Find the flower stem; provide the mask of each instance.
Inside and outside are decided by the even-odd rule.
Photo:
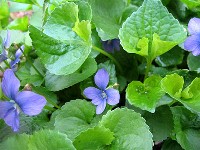
[[[43,78],[45,77],[40,73],[40,72],[34,65],[30,60],[29,58],[24,52],[21,48],[20,46],[19,48],[23,54],[26,58],[29,63],[30,63],[33,68],[38,74],[39,75]]]
[[[50,111],[55,111],[56,109],[46,105],[44,108]]]
[[[152,61],[148,58],[146,58],[147,61],[145,74],[144,81],[148,76],[148,74],[150,70]]]
[[[8,60],[4,60],[5,65],[9,68],[10,68],[10,66],[8,62],[6,61]]]
[[[123,70],[121,66],[117,60],[111,55],[105,51],[93,45],[92,48],[97,51],[111,59],[116,65],[121,73],[123,72]]]

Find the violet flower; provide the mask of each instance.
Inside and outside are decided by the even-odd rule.
[[[193,55],[196,56],[200,55],[200,19],[198,18],[194,18],[190,19],[190,20],[188,24],[188,30],[190,34],[190,35],[186,40],[184,43],[184,48],[188,51],[192,52]]]
[[[21,52],[24,51],[24,45],[23,45],[16,51],[15,55],[15,59],[10,62],[10,68],[14,71],[16,71],[17,67],[16,69],[16,63],[17,65],[20,61],[20,58],[23,53]]]
[[[100,69],[95,75],[94,79],[95,83],[99,89],[98,89],[94,87],[89,87],[84,90],[84,94],[88,99],[92,99],[92,103],[95,105],[97,105],[96,112],[96,114],[101,114],[104,110],[106,106],[106,102],[107,103],[110,105],[115,105],[119,103],[120,95],[118,90],[111,88],[106,88],[109,82],[109,76],[108,72],[104,69]]]
[[[113,40],[102,41],[103,48],[104,48],[107,52],[114,53],[114,49],[115,50],[119,51],[120,49],[120,40],[118,39],[111,39]]]
[[[15,132],[19,130],[19,113],[22,112],[25,114],[30,116],[37,115],[41,112],[43,108],[46,104],[46,99],[42,96],[30,91],[25,91],[19,92],[20,82],[16,77],[12,70],[11,69],[7,69],[4,73],[2,81],[2,90],[4,94],[4,95],[10,99],[10,101],[0,101],[0,118],[4,120],[6,124],[12,128]]]
[[[2,45],[2,49],[3,49],[1,54],[0,55],[0,62],[1,62],[7,59],[7,53],[6,48],[7,50],[10,46],[10,41],[11,35],[9,29],[7,32],[7,36],[4,40]]]

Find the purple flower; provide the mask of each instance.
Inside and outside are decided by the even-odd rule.
[[[12,60],[10,63],[10,68],[14,71],[16,71],[17,68],[16,65],[17,64],[20,62],[20,58],[23,53],[21,52],[24,51],[24,45],[23,45],[16,51],[15,56],[15,60]]]
[[[102,41],[103,47],[107,52],[114,53],[114,49],[115,50],[119,51],[120,49],[120,40],[118,39],[111,39],[113,40]]]
[[[30,91],[25,91],[19,92],[20,82],[16,77],[11,69],[7,69],[4,73],[4,75],[2,81],[2,90],[5,96],[6,96],[11,100],[9,101],[0,101],[0,118],[4,120],[6,124],[12,128],[15,132],[19,130],[19,113],[22,112],[25,114],[30,116],[37,115],[41,112],[43,108],[46,104],[46,99],[42,96]]]
[[[120,95],[118,90],[111,88],[106,88],[109,82],[109,76],[108,72],[104,69],[99,69],[94,78],[95,83],[99,89],[98,89],[94,87],[89,87],[84,90],[84,94],[88,99],[92,99],[92,103],[95,105],[97,105],[96,112],[96,114],[101,114],[104,110],[106,106],[106,102],[107,103],[110,105],[115,105],[119,103]]]
[[[2,49],[3,49],[1,54],[0,55],[0,62],[1,62],[7,59],[7,53],[6,48],[7,50],[10,46],[10,41],[11,35],[10,37],[10,32],[8,29],[7,34],[6,40],[5,38],[3,42]]]
[[[187,51],[191,51],[194,56],[196,56],[200,55],[200,19],[198,18],[193,18],[191,19],[190,20],[188,26],[188,30],[191,36],[188,37],[184,43],[184,47]]]

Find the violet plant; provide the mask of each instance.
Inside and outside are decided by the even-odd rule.
[[[3,0],[0,4],[0,34],[1,38],[0,73],[1,82],[0,99],[0,149],[10,150],[15,149],[25,150],[56,149],[79,150],[89,149],[94,150],[98,149],[107,150],[149,150],[156,149],[161,150],[175,149],[196,150],[200,149],[200,122],[200,96],[199,92],[200,82],[200,8],[200,1],[184,0],[73,0],[68,1],[64,0],[27,1],[17,0],[13,1]]]
[[[190,34],[190,35],[186,40],[184,43],[184,48],[189,51],[192,52],[193,55],[196,56],[200,55],[200,19],[198,18],[194,18],[190,19],[190,20],[188,24],[188,31]]]
[[[95,83],[99,89],[98,89],[94,87],[89,87],[85,89],[83,93],[87,98],[92,99],[92,103],[95,105],[97,105],[96,112],[96,114],[101,114],[104,110],[106,107],[106,103],[108,103],[110,105],[115,105],[119,103],[120,97],[119,91],[115,89],[107,87],[109,82],[109,76],[108,72],[104,69],[99,69],[95,75],[94,79]]]
[[[2,81],[2,90],[4,94],[10,101],[0,101],[0,118],[2,118],[8,126],[10,126],[15,132],[19,130],[20,126],[19,119],[20,121],[19,116],[20,112],[22,112],[25,114],[30,116],[37,115],[41,112],[43,108],[46,104],[46,101],[44,97],[40,95],[30,91],[19,91],[20,83],[20,82],[16,77],[11,69],[7,69],[4,73],[4,75]]]

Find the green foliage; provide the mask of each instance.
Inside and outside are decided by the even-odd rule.
[[[175,47],[171,50],[167,52],[160,56],[156,57],[156,60],[155,60],[158,65],[162,67],[165,67],[177,65],[181,64],[184,56],[183,51],[180,47],[177,46]]]
[[[85,149],[92,150],[97,149],[95,150],[105,149],[106,145],[110,145],[114,138],[114,134],[108,129],[102,126],[97,126],[93,128],[91,128],[83,132],[76,137],[73,143],[75,146],[77,150],[81,150]]]
[[[71,150],[75,150],[74,145],[73,147],[72,141],[68,139],[66,135],[58,132],[56,131],[46,130],[42,130],[38,132],[35,132],[31,137],[30,135],[29,149],[32,150],[46,149],[50,150],[61,149]]]
[[[112,111],[110,111],[105,115],[103,116],[101,122],[100,120],[100,125],[104,126],[114,133],[115,138],[109,148],[109,149],[114,150],[118,149],[122,150],[133,149],[143,149],[148,150],[152,149],[153,142],[152,139],[152,135],[149,130],[149,128],[146,124],[144,119],[137,113],[131,110],[125,108],[121,109],[120,110],[119,108]]]
[[[200,139],[200,133],[199,129],[200,125],[200,120],[199,116],[190,112],[190,111],[183,107],[178,106],[176,107],[171,108],[173,114],[174,124],[174,133],[177,141],[181,146],[183,149],[190,150],[196,150],[200,148],[200,143],[198,142]]]
[[[88,58],[79,69],[75,72],[71,74],[67,75],[55,75],[48,72],[46,73],[45,80],[45,86],[51,91],[58,91],[69,87],[86,79],[92,75],[93,74],[94,74],[97,69],[97,65],[95,60],[92,58]]]
[[[187,58],[187,62],[188,66],[191,71],[195,71],[200,72],[200,56],[194,56],[191,54],[189,54]]]
[[[141,7],[128,18],[124,23],[121,29],[120,28],[119,36],[122,45],[125,50],[130,53],[135,53],[143,56],[148,57],[149,60],[153,60],[155,57],[160,55],[166,52],[176,45],[183,41],[186,37],[186,33],[183,28],[179,23],[167,10],[162,4],[159,0],[145,0]]]
[[[169,137],[171,132],[173,128],[173,117],[170,108],[167,106],[161,106],[156,109],[155,113],[151,114],[153,113],[145,112],[146,113],[142,116],[145,118],[147,124],[149,125],[151,133],[153,134],[153,140],[159,142],[167,139],[167,137]]]
[[[142,82],[138,81],[133,81],[130,83],[129,84],[126,90],[126,97],[130,104],[131,104],[142,109],[142,110],[146,110],[152,112],[152,113],[156,111],[155,110],[157,104],[160,99],[164,94],[164,92],[161,87],[160,82],[162,78],[159,76],[155,75],[150,77],[144,81],[144,85]]]
[[[199,113],[200,111],[200,107],[199,100],[200,102],[199,96],[200,98],[200,92],[199,94],[198,89],[200,85],[200,78],[195,78],[190,85],[185,88],[184,90],[182,89],[183,87],[184,82],[183,77],[182,77],[177,74],[170,74],[172,75],[167,75],[166,77],[162,79],[161,83],[163,90],[167,93],[172,97],[182,103],[184,106],[192,111]]]
[[[89,102],[79,99],[81,100],[73,100],[69,102],[62,106],[61,110],[55,119],[55,129],[61,132],[66,134],[70,140],[71,138],[72,142],[80,133],[94,126],[94,125],[92,122],[93,118],[94,120],[95,112],[95,107]]]
[[[27,144],[29,141],[29,135],[23,134],[19,135],[16,135],[10,138],[9,138],[3,142],[1,143],[0,144],[0,149],[5,150],[28,150],[28,144]]]
[[[92,19],[102,40],[106,40],[113,39],[118,37],[119,30],[122,24],[121,19],[122,14],[126,7],[126,0],[89,0],[90,4],[91,4],[92,12],[93,16]],[[105,21],[102,21],[103,20]]]
[[[29,27],[30,35],[33,41],[33,45],[36,49],[38,54],[46,68],[48,69],[50,73],[58,75],[67,75],[73,73],[80,68],[80,67],[84,62],[87,58],[91,51],[91,27],[89,21],[84,21],[78,22],[78,6],[73,3],[66,3],[61,6],[57,7],[51,14],[44,26],[44,33],[32,26]],[[64,15],[63,12],[67,12]],[[51,29],[54,28],[54,30]]]

